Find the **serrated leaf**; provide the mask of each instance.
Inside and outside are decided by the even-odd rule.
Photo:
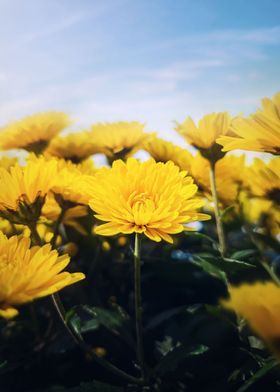
[[[276,359],[272,359],[268,362],[262,367],[248,380],[242,385],[243,386],[236,391],[239,392],[243,392],[247,391],[249,387],[250,387],[271,371],[274,367],[278,366],[278,363]]]
[[[178,367],[180,363],[188,359],[202,355],[210,349],[204,345],[199,345],[190,350],[190,348],[183,345],[181,345],[166,353],[168,354],[164,356],[156,367],[155,370],[158,374],[163,375],[167,373],[175,371]]]

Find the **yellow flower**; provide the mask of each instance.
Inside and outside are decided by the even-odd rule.
[[[275,237],[280,234],[280,209],[275,207],[272,201],[264,198],[253,198],[245,193],[242,197],[242,214],[246,221],[258,227],[258,232],[260,231],[270,236]]]
[[[0,197],[0,211],[2,215],[7,213],[9,215],[15,213],[14,217],[22,215],[22,218],[31,218],[28,214],[32,214],[32,208],[36,208],[36,216],[38,217],[46,195],[52,186],[57,173],[57,163],[54,159],[47,161],[43,157],[39,158],[33,158],[27,162],[26,166],[22,167],[17,164],[8,171],[0,167],[0,186],[1,190]],[[14,223],[24,223],[20,221],[16,222]]]
[[[0,149],[4,150],[15,149],[24,149],[28,151],[32,151],[39,154],[46,148],[50,140],[70,124],[69,118],[65,113],[55,112],[48,112],[44,113],[41,113],[29,116],[21,120],[10,124],[3,128],[0,133]]]
[[[191,117],[187,117],[182,124],[177,123],[176,130],[185,140],[198,149],[199,149],[203,156],[210,160],[214,162],[222,158],[224,154],[221,152],[221,148],[216,142],[217,138],[222,135],[226,135],[229,131],[231,123],[231,116],[226,112],[222,112],[218,113],[213,113],[205,115],[199,122],[197,127]]]
[[[194,198],[197,188],[191,177],[186,177],[186,172],[182,171],[170,161],[165,164],[156,162],[152,159],[145,162],[140,162],[133,158],[129,158],[126,163],[120,160],[115,161],[111,169],[103,168],[96,175],[89,205],[96,214],[95,217],[106,223],[96,227],[95,232],[102,235],[109,236],[117,234],[143,233],[148,237],[156,242],[164,240],[173,244],[173,240],[170,234],[175,234],[189,229],[183,225],[193,221],[209,219],[208,215],[199,213],[195,211],[205,203],[200,199]]]
[[[251,193],[255,196],[264,197],[272,201],[276,204],[280,205],[280,157],[275,157],[266,163],[260,159],[255,159],[253,164],[248,170],[248,181],[251,189]]]
[[[231,205],[236,202],[242,184],[244,179],[244,171],[245,169],[244,156],[225,156],[216,163],[215,171],[216,177],[216,183],[219,200],[225,207]],[[193,159],[190,172],[193,177],[195,182],[199,187],[201,191],[205,193],[208,198],[212,199],[211,193],[210,176],[210,164],[208,160],[204,158],[198,153]]]
[[[277,351],[277,346],[273,344],[280,338],[280,287],[271,282],[259,282],[252,284],[243,284],[238,287],[229,287],[230,298],[221,302],[224,307],[235,312],[240,316],[246,319],[252,330],[264,340],[270,348],[273,351],[279,356],[279,346]]]
[[[0,316],[8,319],[17,315],[18,311],[15,306],[20,305],[41,297],[47,296],[56,292],[67,286],[85,278],[84,274],[80,273],[61,272],[68,265],[70,260],[67,255],[59,256],[56,250],[52,250],[49,244],[40,247],[36,246],[30,247],[30,239],[14,236],[9,239],[0,232]]]
[[[173,161],[175,165],[177,165],[181,170],[185,170],[189,172],[190,168],[191,162],[193,158],[192,154],[188,151],[172,143],[153,136],[144,144],[143,149],[149,153],[153,159],[157,162],[162,162],[164,163],[168,161]]]
[[[243,118],[241,117],[237,118],[233,121],[231,134],[227,136],[223,136],[216,141],[223,146],[223,151],[229,151],[237,149],[253,151],[267,152],[278,155],[280,154],[280,91],[271,100],[267,98],[262,100],[262,108],[248,118]]]
[[[79,163],[86,159],[92,155],[99,152],[100,147],[95,145],[92,137],[88,131],[82,132],[69,134],[65,136],[58,136],[53,139],[50,144],[47,150],[46,149],[46,154],[60,158],[72,161],[74,163]]]
[[[60,170],[57,175],[51,188],[51,190],[55,196],[56,199],[61,206],[66,202],[69,207],[74,206],[71,204],[80,204],[87,205],[89,200],[87,193],[85,190],[87,178],[92,176],[83,174],[80,169],[72,164],[68,167],[66,166]]]
[[[103,123],[92,125],[91,137],[94,144],[98,146],[100,153],[104,153],[110,161],[117,159],[125,159],[141,148],[144,141],[146,141],[149,136],[150,135],[143,132],[144,125],[138,122],[116,122],[114,123]]]

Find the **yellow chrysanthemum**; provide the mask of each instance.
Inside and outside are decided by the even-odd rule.
[[[51,250],[50,244],[42,247],[34,246],[30,248],[30,239],[14,236],[9,239],[0,231],[0,316],[7,318],[13,317],[17,315],[18,311],[15,306],[32,301],[32,300],[52,294],[67,286],[85,278],[84,274],[80,273],[61,272],[68,265],[70,260],[67,255],[59,256],[56,250]]]
[[[216,163],[215,173],[217,190],[220,202],[225,206],[231,205],[237,201],[237,197],[243,180],[245,166],[244,164],[245,156],[225,156]],[[207,197],[211,199],[210,170],[210,164],[208,160],[204,158],[198,153],[194,158],[192,162],[190,173],[193,177],[195,182],[199,187],[201,191],[205,193]]]
[[[253,151],[268,152],[273,154],[280,155],[280,91],[271,100],[267,98],[262,100],[262,108],[248,118],[244,118],[240,117],[235,119],[233,122],[231,135],[223,136],[216,141],[223,146],[223,151],[229,151],[237,149]]]
[[[232,119],[230,115],[226,112],[222,112],[218,113],[213,113],[205,115],[199,122],[197,127],[191,117],[187,117],[182,124],[177,123],[176,130],[186,141],[195,147],[208,159],[215,161],[223,157],[224,153],[221,153],[221,148],[216,142],[217,138],[222,135],[226,135],[229,131]]]
[[[165,164],[156,162],[152,159],[145,162],[140,162],[133,158],[129,158],[125,164],[122,160],[115,161],[111,169],[103,168],[96,175],[89,205],[96,214],[95,217],[108,223],[96,227],[95,232],[102,235],[109,236],[117,234],[143,233],[152,240],[157,241],[163,240],[172,243],[172,238],[169,234],[176,234],[188,229],[184,224],[194,221],[209,219],[208,215],[199,213],[195,211],[205,203],[200,199],[194,198],[197,188],[191,177],[186,177],[186,172],[182,171],[170,161]]]
[[[59,200],[62,202],[60,204],[64,202],[69,202],[68,207],[73,203],[87,205],[89,200],[87,193],[85,190],[87,178],[92,176],[83,174],[78,167],[74,167],[74,165],[70,165],[72,166],[62,168],[58,173],[51,188],[52,193],[55,195],[57,201]]]
[[[17,164],[10,169],[10,172],[0,167],[0,186],[1,190],[0,197],[0,209],[1,213],[7,213],[20,212],[20,214],[27,213],[25,214],[31,213],[32,206],[38,202],[41,203],[53,184],[57,174],[57,163],[54,159],[47,161],[43,157],[29,160],[26,166],[22,167]],[[23,209],[23,205],[29,207]],[[38,212],[36,213],[40,213],[40,207]]]
[[[270,200],[263,198],[254,198],[246,193],[243,194],[241,199],[242,213],[243,218],[248,222],[253,225],[257,226],[258,230],[268,235],[277,237],[280,233],[280,209],[275,207],[274,203]]]
[[[185,170],[189,172],[190,168],[191,162],[193,158],[192,154],[188,151],[172,143],[153,136],[144,144],[143,149],[149,153],[153,159],[157,162],[162,162],[164,163],[169,161],[173,161],[175,165],[177,165],[181,170]]]
[[[230,298],[221,302],[224,307],[235,312],[240,316],[246,319],[252,330],[264,340],[273,351],[279,356],[279,347],[273,345],[280,339],[280,287],[271,282],[262,283],[261,281],[253,284],[243,284],[238,287],[229,287]]]
[[[92,137],[88,131],[83,131],[85,132],[81,132],[65,135],[67,136],[58,136],[53,139],[50,144],[47,150],[46,149],[46,154],[60,158],[72,161],[74,163],[79,163],[96,153],[100,152],[100,147],[94,144]]]
[[[92,126],[91,134],[92,142],[99,147],[99,152],[105,154],[111,162],[112,161],[119,158],[124,159],[131,155],[142,147],[144,141],[150,136],[144,132],[144,125],[138,122],[116,122],[114,123],[100,123]]]
[[[253,164],[248,170],[248,181],[251,189],[251,193],[256,196],[264,197],[274,202],[279,205],[280,203],[280,157],[273,158],[267,163],[266,163],[260,159],[256,158]]]
[[[65,113],[55,112],[47,112],[45,113],[41,113],[29,116],[21,120],[10,124],[3,128],[0,133],[0,149],[4,150],[15,149],[23,149],[37,153],[41,153],[47,146],[50,140],[66,127],[70,125],[70,121],[68,117]]]

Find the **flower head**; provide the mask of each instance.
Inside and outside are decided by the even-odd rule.
[[[70,260],[67,255],[59,256],[56,250],[51,250],[51,246],[48,244],[41,247],[36,246],[30,247],[30,239],[14,236],[9,239],[0,232],[0,317],[11,318],[18,314],[18,310],[14,307],[41,297],[47,296],[56,292],[67,286],[85,278],[84,274],[80,273],[61,272],[68,265]]]
[[[280,287],[271,282],[259,282],[252,284],[243,284],[238,287],[229,287],[230,298],[222,301],[222,305],[226,308],[234,311],[240,316],[246,319],[253,331],[261,337],[269,346],[273,351],[278,348],[274,344],[280,337]],[[278,358],[279,356],[279,348],[278,350]]]
[[[142,233],[154,241],[164,240],[171,243],[173,242],[171,234],[179,233],[188,228],[183,225],[189,222],[208,219],[208,215],[196,211],[205,203],[200,199],[194,198],[197,188],[191,177],[186,177],[186,172],[182,171],[170,161],[165,164],[156,162],[152,159],[145,162],[140,162],[133,158],[129,158],[126,163],[120,160],[115,161],[111,169],[103,168],[96,174],[89,205],[96,214],[96,218],[107,223],[96,226],[95,233],[110,236],[120,233],[127,234],[134,233]]]
[[[100,152],[100,147],[94,144],[91,135],[87,130],[83,132],[74,133],[64,136],[58,136],[53,139],[50,144],[47,150],[46,149],[46,154],[60,158],[72,161],[74,163],[79,163],[96,153]]]
[[[250,186],[251,192],[254,196],[264,197],[272,201],[279,206],[280,204],[280,157],[276,157],[267,163],[266,163],[260,159],[255,159],[252,165],[248,170],[248,181]]]
[[[262,100],[262,108],[248,118],[237,117],[232,124],[231,134],[227,136],[222,136],[216,141],[223,146],[223,151],[229,151],[237,149],[253,151],[268,152],[273,154],[280,155],[280,91],[271,100],[267,98]]]
[[[32,208],[35,207],[37,218],[40,214],[40,211],[45,197],[52,185],[57,174],[57,164],[56,160],[52,160],[46,161],[43,157],[37,158],[33,158],[27,162],[26,166],[22,167],[17,164],[9,169],[10,171],[0,168],[0,185],[1,189],[0,200],[0,213],[9,216],[14,213],[14,218],[19,217],[24,218],[33,213]],[[16,223],[24,223],[20,221]]]
[[[105,154],[110,161],[121,158],[121,159],[125,159],[141,148],[143,143],[150,136],[143,131],[144,125],[138,122],[117,122],[113,123],[103,123],[92,125],[91,136],[93,143],[99,147],[99,152]]]
[[[4,150],[15,149],[23,149],[37,153],[41,153],[47,146],[50,140],[71,123],[68,117],[65,113],[55,112],[47,112],[33,115],[16,122],[14,122],[4,127],[0,133],[0,149]]]
[[[143,149],[149,153],[153,159],[157,162],[164,162],[173,161],[175,165],[177,165],[181,170],[185,170],[189,172],[191,163],[193,157],[190,152],[172,143],[153,136],[144,144]]]
[[[226,135],[229,131],[231,123],[231,119],[230,115],[226,112],[222,112],[218,113],[213,113],[205,115],[199,122],[197,127],[191,117],[187,117],[182,124],[177,123],[176,130],[186,141],[195,147],[208,159],[212,161],[216,161],[222,158],[224,154],[221,152],[221,148],[216,142],[217,138],[222,135]]]

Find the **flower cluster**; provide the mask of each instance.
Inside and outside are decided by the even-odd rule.
[[[231,262],[240,267],[240,261],[230,256],[231,250],[228,239],[231,228],[239,224],[260,253],[267,248],[258,242],[258,238],[269,238],[269,245],[278,241],[280,228],[280,92],[271,99],[263,99],[261,108],[247,118],[241,116],[233,117],[224,112],[206,114],[197,124],[189,116],[174,128],[187,143],[184,147],[161,139],[155,133],[145,132],[143,124],[135,122],[97,123],[82,132],[59,134],[71,124],[66,113],[55,112],[39,113],[5,126],[0,133],[0,150],[24,149],[28,154],[24,160],[3,155],[0,160],[0,316],[9,319],[19,314],[18,307],[35,299],[56,293],[65,287],[86,278],[83,272],[67,272],[65,268],[83,270],[79,263],[71,263],[69,254],[74,255],[79,251],[79,240],[110,253],[111,247],[108,237],[112,237],[117,247],[124,247],[129,243],[127,236],[134,235],[136,244],[140,237],[149,244],[164,241],[168,250],[174,247],[174,235],[179,241],[187,237],[181,233],[194,230],[194,222],[201,222],[196,227],[202,227],[202,238],[211,239],[215,260],[213,266],[211,257],[200,266],[212,275],[224,277],[223,266]],[[270,349],[278,355],[274,343],[279,337],[280,290],[275,272],[267,259],[260,257],[260,264],[265,267],[275,282],[259,282],[234,286],[225,277],[229,296],[221,301],[222,306],[247,320],[253,331],[264,340]],[[230,152],[237,149],[267,153],[265,159],[257,158],[250,160],[246,154]],[[107,166],[97,167],[93,159],[95,154],[103,154],[107,161]],[[136,159],[133,155],[141,150],[150,156],[147,160]],[[204,254],[199,248],[197,258],[191,256],[188,261],[195,264]],[[211,219],[214,224],[203,222]],[[136,314],[138,321],[142,315]],[[136,259],[140,257],[135,250]]]

